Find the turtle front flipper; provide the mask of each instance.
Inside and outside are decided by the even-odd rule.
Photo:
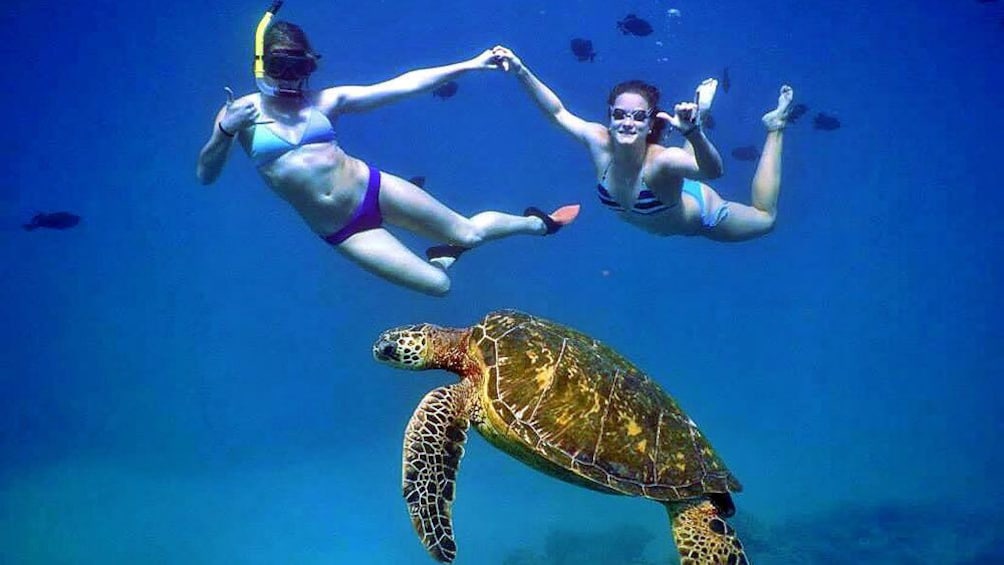
[[[671,519],[673,536],[681,561],[681,565],[749,565],[749,561],[734,528],[721,517],[716,507],[709,500],[699,499],[691,501],[669,502],[666,506]]]
[[[429,553],[440,562],[451,563],[456,555],[456,546],[453,533],[451,511],[455,493],[455,481],[460,460],[463,454],[466,431],[469,426],[468,401],[473,392],[468,380],[453,385],[432,390],[422,400],[410,420],[405,433],[403,460],[403,492],[414,528]]]

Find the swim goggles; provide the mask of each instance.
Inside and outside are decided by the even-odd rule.
[[[654,111],[650,110],[638,110],[630,111],[620,108],[610,107],[610,114],[613,119],[619,121],[630,117],[633,121],[641,123],[648,121]]]

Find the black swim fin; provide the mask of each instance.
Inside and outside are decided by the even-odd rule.
[[[555,233],[560,230],[563,226],[552,218],[546,213],[538,208],[532,206],[525,209],[523,216],[539,217],[544,223],[547,230],[545,235],[550,235]]]
[[[440,258],[451,258],[455,260],[464,252],[468,250],[469,248],[453,245],[440,245],[431,247],[426,250],[426,255],[429,261]]]

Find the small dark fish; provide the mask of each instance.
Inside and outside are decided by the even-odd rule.
[[[760,156],[760,151],[755,146],[749,145],[747,146],[737,147],[731,151],[731,155],[738,160],[745,161],[752,161],[758,159]]]
[[[623,20],[617,22],[617,27],[622,33],[626,35],[645,36],[650,35],[653,31],[651,24],[645,20],[638,17],[634,14],[627,14]]]
[[[836,117],[820,112],[815,117],[813,123],[813,128],[826,131],[831,131],[841,128],[841,122]]]
[[[31,222],[22,226],[26,230],[31,231],[39,228],[43,228],[63,230],[71,228],[77,225],[81,220],[80,216],[67,212],[56,212],[52,213],[41,213],[37,214],[32,218]]]
[[[426,177],[422,176],[415,176],[408,179],[410,183],[421,188],[424,188],[426,180]]]
[[[455,81],[448,81],[432,91],[433,96],[445,99],[449,98],[455,95],[459,89],[459,84]]]
[[[720,77],[719,85],[722,89],[724,93],[728,93],[731,85],[729,73],[729,67],[725,66]]]
[[[809,108],[808,106],[802,103],[795,103],[789,110],[788,115],[786,119],[787,122],[792,124],[797,122],[797,120],[807,112]]]
[[[593,47],[592,41],[584,38],[573,38],[570,43],[570,47],[574,55],[578,61],[593,61],[596,54]]]
[[[711,130],[715,128],[716,124],[715,120],[710,112],[705,112],[701,120],[701,124],[703,128],[707,130]]]

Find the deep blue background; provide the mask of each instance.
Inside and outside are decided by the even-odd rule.
[[[716,99],[714,141],[726,156],[726,175],[714,184],[725,197],[748,203],[753,164],[729,158],[731,147],[763,143],[759,116],[773,105],[781,82],[793,84],[797,100],[841,119],[841,130],[812,130],[810,113],[786,133],[779,227],[765,239],[735,246],[685,238],[658,239],[621,223],[595,202],[593,172],[584,150],[542,118],[513,78],[497,73],[468,74],[450,101],[423,94],[389,108],[339,120],[339,140],[348,152],[400,176],[425,175],[429,191],[462,213],[583,202],[581,219],[553,239],[515,238],[467,254],[452,272],[455,290],[441,300],[393,287],[353,267],[321,243],[282,202],[269,193],[238,149],[215,186],[198,186],[193,169],[227,85],[249,92],[252,32],[266,5],[244,2],[66,3],[16,1],[6,28],[2,183],[0,193],[0,561],[12,563],[431,563],[412,532],[399,491],[401,431],[422,394],[454,378],[452,374],[399,372],[372,362],[369,344],[386,327],[423,321],[464,327],[496,307],[514,307],[566,323],[606,341],[645,369],[683,404],[747,488],[736,497],[754,561],[769,563],[838,562],[979,563],[979,553],[1001,545],[1001,434],[1002,302],[1001,85],[1004,8],[1000,3],[814,2],[513,2],[500,7],[462,2],[286,2],[280,17],[301,23],[324,58],[313,85],[373,83],[414,68],[466,59],[499,42],[511,47],[583,118],[602,120],[608,88],[637,76],[658,84],[667,103],[690,98],[697,82],[729,66],[733,88]],[[538,475],[472,437],[460,476],[456,520],[461,564],[558,562],[544,553],[557,534],[588,535],[619,525],[653,533],[644,558],[660,563],[673,553],[664,512],[654,503],[591,493]],[[35,211],[73,210],[85,219],[71,231],[20,230]],[[643,39],[619,34],[614,23],[631,11],[651,21],[657,32]],[[590,37],[599,53],[594,63],[577,63],[567,47],[572,37]],[[943,526],[919,537],[911,519]],[[428,243],[404,236],[419,251]]]

